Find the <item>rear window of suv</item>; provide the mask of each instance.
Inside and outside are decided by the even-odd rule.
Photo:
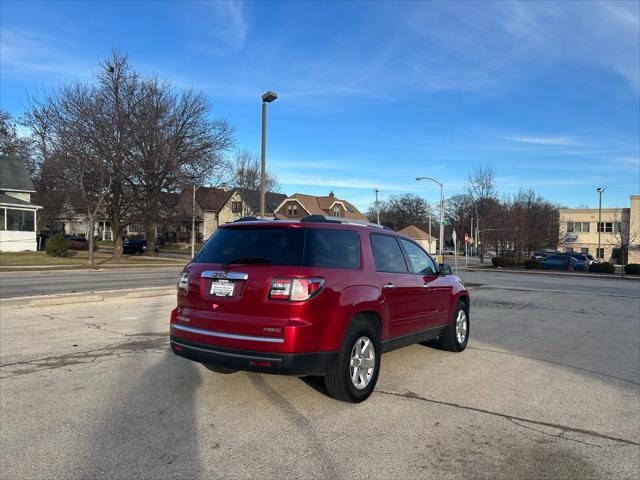
[[[194,263],[224,263],[240,258],[262,258],[269,259],[272,265],[321,267],[358,269],[360,265],[360,242],[358,232],[349,230],[304,228],[222,228],[217,230],[194,259]]]

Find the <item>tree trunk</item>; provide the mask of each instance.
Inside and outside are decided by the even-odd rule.
[[[123,245],[122,236],[123,226],[119,214],[113,214],[111,220],[113,240],[113,256],[114,260],[122,260],[123,256]]]
[[[155,256],[155,240],[156,242],[155,234],[155,230],[156,224],[150,218],[145,218],[144,224],[144,228],[146,244],[146,248],[145,255],[151,257]]]

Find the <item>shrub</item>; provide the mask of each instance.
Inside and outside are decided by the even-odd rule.
[[[600,263],[592,263],[589,267],[589,272],[598,273],[608,273],[612,274],[615,273],[615,268],[613,264],[608,262],[602,262]]]
[[[527,269],[540,269],[541,267],[540,261],[537,259],[529,259],[525,260],[524,264]]]
[[[515,258],[503,257],[493,257],[492,259],[492,263],[494,267],[503,267],[512,266],[516,264],[516,260]]]
[[[627,264],[625,267],[625,273],[629,275],[640,275],[640,264],[630,263],[632,264]]]
[[[68,245],[64,238],[62,234],[56,233],[47,241],[46,248],[46,254],[50,256],[57,257],[61,257],[65,256],[68,249]]]

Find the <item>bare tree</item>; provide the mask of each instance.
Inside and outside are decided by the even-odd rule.
[[[240,150],[235,153],[231,168],[229,183],[232,187],[237,188],[240,192],[242,197],[244,191],[260,191],[261,166],[260,161],[257,156],[252,154],[246,150]],[[265,180],[265,192],[278,192],[280,189],[279,181],[277,175],[267,169]],[[243,203],[242,211],[243,216],[249,214],[249,207]]]
[[[88,265],[94,265],[94,239],[93,232],[98,214],[102,211],[114,181],[110,173],[110,165],[104,162],[104,157],[98,154],[93,123],[100,115],[101,105],[94,88],[77,83],[62,88],[40,100],[33,101],[29,111],[24,118],[25,122],[32,127],[33,131],[39,132],[41,141],[40,151],[47,152],[41,163],[42,172],[50,176],[53,183],[58,187],[63,188],[68,197],[73,197],[75,203],[85,210],[89,232]]]
[[[142,81],[141,96],[135,115],[136,132],[134,137],[133,160],[134,169],[130,178],[144,221],[148,255],[154,255],[155,241],[154,228],[158,221],[164,193],[176,192],[185,183],[200,183],[206,178],[218,178],[224,175],[226,164],[224,154],[233,145],[233,130],[225,120],[213,120],[209,118],[210,108],[203,94],[189,89],[178,93],[170,83],[156,79]]]
[[[35,160],[33,153],[33,145],[30,138],[18,136],[17,125],[13,120],[12,115],[7,111],[0,109],[0,154],[6,156],[18,157],[23,161],[31,178],[34,179],[37,177],[38,164]]]
[[[416,195],[410,194],[399,195],[393,195],[386,201],[380,202],[379,210],[380,216],[380,223],[395,230],[399,230],[410,225],[414,225],[420,228],[425,229],[428,224],[430,214],[433,218],[433,213],[430,205],[422,198]],[[375,207],[371,207],[367,213],[369,220],[373,222],[377,221]]]
[[[484,257],[485,245],[487,242],[495,244],[498,240],[489,232],[497,232],[501,226],[495,222],[499,217],[500,204],[497,200],[497,191],[495,181],[495,169],[489,164],[479,166],[469,174],[465,187],[466,192],[474,202],[474,211],[479,233],[480,251],[480,261],[484,262]]]
[[[613,234],[610,238],[608,243],[612,246],[612,249],[617,249],[619,253],[618,258],[622,267],[622,276],[624,273],[624,268],[628,261],[629,248],[637,242],[640,238],[640,226],[633,221],[628,210],[624,209],[615,209],[612,224]]]

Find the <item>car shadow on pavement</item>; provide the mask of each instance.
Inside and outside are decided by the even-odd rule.
[[[160,351],[145,352],[143,358],[130,357],[118,360],[115,364],[125,362],[151,363],[150,367],[139,371],[137,378],[124,375],[114,380],[121,388],[112,389],[113,379],[107,384],[103,404],[97,407],[101,412],[102,417],[87,439],[81,467],[82,471],[76,478],[194,478],[206,476],[199,459],[199,433],[196,419],[195,396],[201,381],[197,364],[176,358],[167,346]],[[126,372],[136,371],[134,366],[121,371]]]

